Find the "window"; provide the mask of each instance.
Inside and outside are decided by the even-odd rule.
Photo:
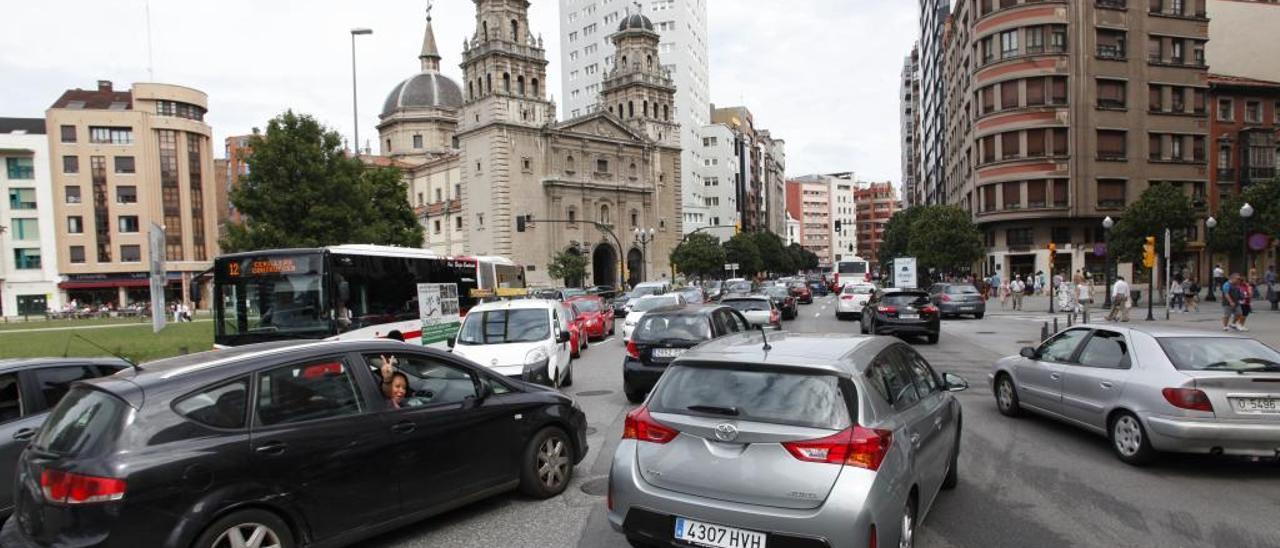
[[[1096,37],[1097,43],[1097,55],[1099,58],[1121,60],[1125,59],[1126,55],[1126,32],[1122,31],[1107,29],[1098,29]]]
[[[90,126],[90,143],[103,144],[128,145],[133,144],[133,139],[132,128],[128,127],[108,127]]]
[[[918,393],[923,397],[941,391],[942,386],[935,372],[923,358],[913,350],[905,349],[900,347],[899,351],[911,374],[912,381]]]
[[[42,266],[40,249],[36,248],[16,248],[14,251],[15,268],[25,270],[38,270]]]
[[[67,186],[65,189],[65,204],[77,204],[81,203],[81,194],[79,186]]]
[[[9,191],[10,208],[16,210],[33,210],[37,208],[35,189],[29,188],[11,188]]]
[[[1220,98],[1218,101],[1218,106],[1217,119],[1220,121],[1228,121],[1226,122],[1234,121],[1234,104],[1232,99],[1226,98]]]
[[[77,156],[67,155],[69,156],[63,156],[63,166],[62,170],[64,174],[75,174],[79,173],[79,165]]]
[[[8,178],[12,180],[29,180],[34,179],[34,165],[32,157],[12,157],[6,159]]]
[[[1122,130],[1097,130],[1098,147],[1097,154],[1099,160],[1124,160],[1127,156],[1126,138],[1127,134]]]
[[[1000,84],[1001,90],[1001,109],[1005,110],[1019,107],[1019,89],[1018,81],[1014,80]]]
[[[1032,229],[1028,228],[1017,228],[1006,230],[1006,245],[1009,247],[1028,247],[1032,246],[1034,241]]]
[[[1046,199],[1046,182],[1043,180],[1032,180],[1027,182],[1027,194],[1028,208],[1044,208],[1047,206]]]
[[[1123,180],[1116,180],[1100,179],[1097,183],[1097,207],[1105,209],[1119,209],[1125,207],[1127,182]]]
[[[1124,108],[1127,106],[1126,97],[1126,82],[1119,80],[1113,80],[1097,79],[1098,106],[1104,108]]]
[[[51,408],[61,401],[70,389],[70,385],[77,381],[94,378],[98,376],[91,366],[52,367],[34,370],[33,375],[38,389],[42,395],[48,407]]]
[[[1263,118],[1262,113],[1262,106],[1260,101],[1246,101],[1245,114],[1245,119],[1246,123],[1261,123]]]
[[[1149,160],[1158,161],[1162,159],[1164,154],[1163,145],[1163,135],[1154,133],[1149,135]]]
[[[115,173],[120,174],[131,174],[135,173],[135,158],[132,156],[118,156],[114,158],[114,165]]]
[[[67,227],[68,234],[79,234],[83,233],[83,218],[80,216],[69,216],[67,219],[68,222]]]
[[[408,383],[405,398],[401,403],[401,408],[414,408],[441,405],[456,405],[477,397],[476,382],[470,372],[450,364],[411,354],[396,354],[394,369],[405,376]],[[380,382],[381,354],[364,355],[371,374]]]
[[[1044,157],[1046,154],[1046,137],[1048,133],[1046,129],[1031,129],[1026,131],[1027,139],[1027,146],[1026,157]]]
[[[982,202],[983,206],[982,211],[987,212],[996,210],[996,189],[997,185],[992,184],[983,187],[982,192]]]
[[[135,233],[139,231],[139,220],[137,216],[120,216],[118,219],[118,231],[122,233]]]
[[[1124,336],[1118,333],[1100,330],[1095,332],[1084,346],[1080,354],[1078,362],[1082,366],[1112,369],[1128,369],[1130,365],[1130,360]]]
[[[1026,102],[1028,106],[1033,106],[1044,105],[1046,100],[1045,89],[1045,78],[1030,78],[1026,80]]]
[[[84,246],[70,246],[69,251],[69,262],[73,264],[81,264],[85,263],[85,250]]]
[[[1053,148],[1053,152],[1054,156],[1065,156],[1069,154],[1068,139],[1068,128],[1055,128],[1052,130]]]
[[[1002,154],[1001,155],[1002,159],[1021,158],[1021,144],[1020,133],[1016,131],[1001,133]]]
[[[248,379],[241,379],[182,398],[173,404],[174,411],[191,420],[209,427],[225,429],[239,429],[246,426]]]
[[[128,185],[117,186],[116,199],[117,204],[132,204],[138,202],[137,195],[136,186]]]
[[[1067,77],[1051,77],[1051,93],[1050,104],[1057,105],[1066,105],[1068,101]]]
[[[881,396],[898,410],[905,410],[919,401],[920,397],[916,390],[909,371],[896,350],[890,349],[880,354],[873,362],[868,372],[871,385]]]
[[[0,424],[7,423],[22,417],[23,413],[22,392],[19,388],[17,376],[14,372],[6,375],[0,375]]]
[[[1020,209],[1022,207],[1021,200],[1021,182],[1006,182],[1002,184],[1003,209],[1008,210]]]
[[[1164,86],[1158,85],[1149,85],[1149,111],[1154,112],[1160,112],[1164,110],[1163,101],[1163,92]]]
[[[609,164],[608,160],[604,159],[599,159],[596,163],[596,173],[609,173]]]
[[[121,245],[120,249],[121,255],[121,262],[132,263],[141,262],[141,254],[139,245]]]
[[[1044,51],[1044,28],[1038,26],[1026,28],[1026,49],[1028,53],[1040,53]]]
[[[456,217],[455,218],[455,229],[460,230],[463,228],[463,218],[460,216]]]
[[[981,89],[981,96],[982,114],[986,114],[995,111],[995,86],[988,86]]]
[[[60,137],[62,143],[77,143],[77,136],[76,127],[73,125],[60,125]]]
[[[1068,244],[1071,242],[1071,234],[1072,232],[1070,227],[1053,227],[1051,230],[1051,242],[1059,245]]]
[[[1000,33],[1001,53],[1002,58],[1017,55],[1018,51],[1018,30],[1010,30]]]
[[[1085,329],[1074,329],[1061,334],[1042,345],[1037,353],[1037,359],[1041,361],[1064,363],[1069,363],[1074,355],[1077,347],[1089,332]]]
[[[1065,180],[1052,180],[1053,190],[1053,207],[1068,207],[1068,182]]]
[[[268,426],[354,415],[361,412],[362,406],[350,369],[342,360],[334,359],[281,367],[258,374],[257,410],[256,417],[257,424]]]

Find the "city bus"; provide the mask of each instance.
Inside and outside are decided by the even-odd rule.
[[[265,250],[224,255],[214,260],[213,306],[215,317],[215,347],[228,347],[268,341],[299,339],[332,340],[387,338],[421,345],[422,320],[418,306],[418,283],[456,284],[460,317],[479,301],[477,293],[504,288],[525,288],[524,267],[501,257],[444,257],[427,250],[365,245],[346,245],[321,248]]]
[[[867,281],[871,281],[870,266],[870,262],[855,256],[854,257],[838,261],[835,265],[834,280],[836,288],[842,287],[846,283]]]

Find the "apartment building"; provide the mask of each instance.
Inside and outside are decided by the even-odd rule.
[[[892,183],[887,181],[862,184],[855,189],[854,201],[856,208],[856,242],[857,256],[868,261],[873,272],[880,270],[879,251],[883,241],[884,230],[892,216],[902,207],[896,189]]]
[[[49,148],[44,119],[38,118],[0,118],[0,190],[8,199],[0,203],[0,317],[43,315],[47,310],[61,307],[63,301],[57,291],[57,249],[54,238],[54,197],[50,172]]]
[[[785,205],[786,165],[785,140],[775,139],[768,130],[760,130],[760,145],[763,162],[762,171],[764,192],[761,215],[765,227],[780,237],[786,238],[786,209]]]
[[[1275,54],[1277,47],[1277,31],[1280,27],[1280,0],[1205,0],[1204,10],[1209,20],[1209,42],[1206,48],[1206,58],[1213,73],[1266,81],[1280,81],[1280,55]],[[1176,0],[1163,0],[1163,4],[1174,6]]]
[[[941,189],[945,163],[945,104],[948,92],[943,74],[945,58],[944,29],[947,18],[951,10],[951,0],[919,0],[920,39],[919,44],[920,106],[920,131],[916,137],[920,142],[919,147],[920,177],[915,184],[922,185],[923,201],[930,204],[942,203]]]
[[[1280,172],[1280,103],[1280,81],[1266,81],[1243,77],[1209,74],[1210,135],[1214,137],[1211,143],[1214,148],[1209,157],[1209,173],[1212,191],[1207,198],[1210,211],[1218,215],[1220,204],[1253,184],[1273,180]],[[1254,249],[1250,266],[1260,272],[1277,263],[1277,252],[1274,243],[1266,249]],[[1215,257],[1212,261],[1205,259],[1204,264],[1231,264],[1233,269],[1244,272],[1249,269],[1240,267],[1237,254],[1229,253]]]
[[[788,205],[792,214],[799,222],[799,241],[800,245],[818,256],[820,268],[833,266],[833,222],[831,214],[831,183],[824,175],[808,175],[787,181]]]
[[[858,239],[857,228],[858,212],[856,202],[856,194],[860,186],[852,172],[847,172],[827,175],[829,194],[832,241],[832,263],[858,255]]]
[[[952,71],[948,111],[960,119],[949,124],[946,202],[968,208],[985,236],[988,254],[982,270],[1010,275],[1049,270],[1047,244],[1057,244],[1056,272],[1090,271],[1101,278],[1106,260],[1104,217],[1117,216],[1153,183],[1177,184],[1192,197],[1204,196],[1208,182],[1208,128],[1205,0],[1100,0],[1088,2],[1013,0],[966,0],[957,4],[948,33],[945,67]],[[1199,229],[1185,255],[1175,258],[1176,268],[1199,269]]]
[[[739,168],[740,137],[730,127],[720,124],[712,124],[701,127],[701,157],[703,162],[698,171],[703,188],[700,194],[707,217],[703,232],[716,236],[724,243],[734,235],[735,227],[741,220],[738,209],[738,190],[741,180]]]
[[[211,267],[212,259],[218,254],[216,196],[210,126],[204,122],[208,101],[206,93],[182,86],[156,83],[138,83],[128,90],[117,90],[105,79],[94,89],[66,90],[46,112],[59,269],[64,281],[58,285],[65,297],[82,303],[121,306],[150,299],[148,287],[148,228],[154,223],[165,230],[165,266],[168,273],[167,300],[185,300],[192,278]]]
[[[703,193],[698,167],[703,164],[700,128],[712,123],[710,112],[707,0],[648,0],[642,3],[629,0],[560,0],[561,80],[562,84],[561,113],[567,121],[593,113],[597,109],[604,78],[616,66],[615,49],[610,37],[623,19],[637,11],[652,20],[656,32],[660,35],[659,50],[663,68],[676,85],[676,97],[671,118],[680,125],[683,192],[683,230],[687,233],[711,225],[712,214],[704,204],[709,196]]]
[[[901,176],[904,199],[908,207],[923,203],[923,188],[917,181],[918,159],[917,127],[919,123],[920,96],[919,81],[919,54],[917,44],[905,58],[901,75],[900,96],[900,137],[901,159]]]

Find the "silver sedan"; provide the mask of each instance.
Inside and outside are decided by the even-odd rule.
[[[1026,410],[1058,419],[1108,437],[1118,458],[1133,465],[1150,462],[1161,452],[1243,455],[1272,457],[1280,455],[1280,353],[1253,339],[1223,334],[1155,328],[1084,325],[1062,331],[1036,348],[1024,348],[1019,355],[998,360],[989,376],[1000,413],[1013,417]]]
[[[958,480],[957,458],[960,447],[961,407],[951,392],[968,387],[962,379],[950,374],[940,375],[910,346],[893,338],[828,335],[771,334],[754,332],[715,339],[685,353],[669,367],[644,405],[627,415],[622,439],[615,452],[609,478],[608,519],[635,546],[697,545],[718,548],[753,548],[769,546],[912,546],[919,519],[926,515],[942,490],[956,487]]]

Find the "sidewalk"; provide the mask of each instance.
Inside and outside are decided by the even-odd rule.
[[[1221,332],[1222,307],[1219,302],[1201,302],[1198,312],[1184,313],[1174,312],[1167,321],[1164,307],[1157,304],[1153,309],[1154,322],[1146,322],[1147,310],[1145,299],[1141,306],[1135,305],[1130,311],[1131,325],[1139,326],[1144,324],[1151,325],[1174,326],[1190,329]],[[1049,298],[1045,296],[1024,297],[1022,311],[1012,311],[1012,298],[1008,302],[1007,308],[1002,309],[1000,299],[990,299],[987,303],[987,316],[1014,318],[1027,321],[1050,322],[1057,316],[1060,328],[1066,328],[1066,313],[1049,314]],[[1280,311],[1271,311],[1270,302],[1255,300],[1253,310],[1247,321],[1248,333],[1242,333],[1280,350]],[[1098,303],[1090,308],[1090,320],[1095,323],[1104,323],[1108,311]]]

